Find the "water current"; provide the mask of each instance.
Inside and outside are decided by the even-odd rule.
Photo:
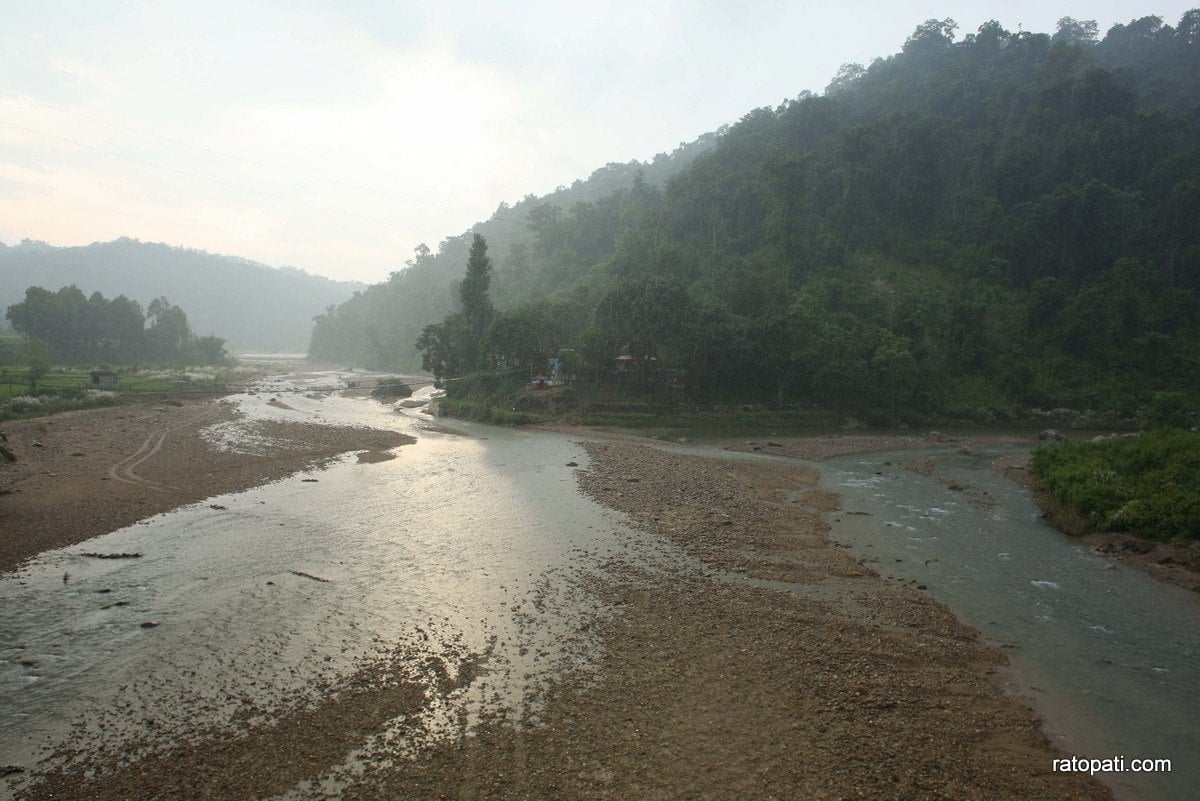
[[[949,449],[845,457],[820,464],[823,485],[841,494],[843,513],[835,515],[833,538],[848,544],[884,577],[923,587],[1006,651],[1015,667],[1014,684],[1046,718],[1049,733],[1065,754],[1100,759],[1111,757],[1171,759],[1171,772],[1102,774],[1121,798],[1195,800],[1200,783],[1200,604],[1193,593],[1152,579],[1138,570],[1092,552],[1047,524],[1030,495],[990,466],[1003,450],[962,453]]]
[[[231,397],[249,421],[265,418],[398,429],[417,438],[388,461],[361,464],[352,454],[324,468],[241,493],[215,497],[78,545],[42,554],[20,572],[0,577],[0,765],[29,766],[67,736],[121,737],[119,709],[175,738],[233,720],[244,698],[267,708],[321,680],[332,681],[392,642],[421,643],[434,656],[447,648],[488,656],[486,672],[458,705],[519,712],[564,662],[586,669],[590,648],[586,624],[604,611],[588,589],[588,580],[618,562],[650,566],[682,557],[640,534],[576,491],[571,461],[586,466],[586,453],[565,436],[454,423],[463,433],[441,431],[419,410],[391,408],[371,399],[350,399],[322,390],[344,384],[345,376],[319,375],[262,382],[252,392]],[[207,436],[229,448],[254,449],[239,425],[212,428]],[[140,553],[142,558],[98,560],[82,552]],[[0,779],[0,797],[9,797],[24,775]]]
[[[352,454],[326,467],[245,492],[215,497],[72,547],[42,554],[19,572],[0,579],[0,764],[31,767],[64,740],[125,737],[117,710],[175,736],[234,721],[239,701],[249,698],[268,709],[293,693],[334,681],[391,643],[418,643],[434,656],[453,649],[488,656],[486,673],[448,704],[475,714],[498,709],[519,717],[564,664],[585,670],[594,651],[588,623],[609,613],[592,594],[590,580],[621,564],[649,569],[688,561],[672,547],[642,534],[577,492],[571,462],[586,466],[584,450],[563,435],[453,423],[459,434],[441,430],[421,412],[328,393],[355,376],[321,374],[268,380],[231,399],[249,420],[270,419],[390,428],[416,437],[389,461],[361,464]],[[1172,773],[1103,776],[1126,798],[1185,799],[1200,785],[1200,608],[1194,596],[1091,553],[1045,524],[1029,495],[989,467],[994,451],[964,455],[948,450],[906,453],[847,457],[820,464],[823,484],[843,496],[832,534],[890,580],[922,585],[1010,654],[1018,687],[1047,718],[1050,733],[1064,752],[1085,757],[1170,758]],[[218,426],[207,434],[226,448],[254,449],[242,426]],[[425,725],[434,737],[450,711],[434,706]],[[0,779],[0,799],[9,798],[27,773]],[[84,552],[141,553],[140,559],[96,560]],[[906,469],[908,462],[925,462],[931,469]]]

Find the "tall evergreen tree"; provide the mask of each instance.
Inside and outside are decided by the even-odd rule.
[[[463,314],[471,330],[478,336],[482,336],[492,321],[495,310],[488,293],[491,279],[491,261],[487,254],[487,242],[481,234],[475,234],[468,261],[466,275],[459,288]]]

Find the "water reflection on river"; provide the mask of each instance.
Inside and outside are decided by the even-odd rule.
[[[591,645],[584,624],[602,612],[585,582],[615,560],[649,565],[678,556],[623,526],[618,519],[575,491],[572,461],[586,465],[585,454],[565,436],[466,426],[464,436],[435,430],[422,413],[395,411],[373,400],[345,398],[319,390],[341,382],[333,375],[263,382],[254,393],[233,398],[248,416],[393,428],[416,435],[417,443],[397,449],[394,460],[365,465],[349,455],[330,467],[246,492],[211,499],[76,546],[44,554],[18,576],[0,579],[0,764],[31,765],[40,746],[60,739],[88,712],[89,736],[112,738],[122,710],[175,736],[232,720],[244,698],[266,707],[353,668],[354,662],[398,641],[425,643],[432,655],[451,645],[460,652],[488,653],[487,674],[461,703],[519,708],[562,662],[585,663]],[[141,559],[99,560],[82,557],[82,551],[143,553]],[[226,427],[212,431],[213,437],[237,445],[239,433]]]
[[[121,738],[108,722],[151,720],[161,732],[181,733],[231,721],[247,697],[268,708],[325,677],[332,681],[352,670],[357,661],[397,642],[416,643],[434,655],[450,650],[489,654],[487,674],[453,702],[463,709],[504,708],[518,712],[564,661],[585,666],[593,647],[586,624],[605,611],[590,593],[588,580],[623,562],[652,567],[685,560],[671,547],[643,536],[576,492],[571,461],[586,465],[586,454],[565,436],[458,424],[465,436],[439,431],[421,414],[328,393],[344,379],[331,374],[272,380],[233,400],[251,417],[394,428],[417,437],[390,461],[362,465],[352,455],[323,470],[207,501],[37,559],[29,569],[0,582],[0,764],[31,765],[44,746],[63,740],[83,718],[75,736]],[[1033,700],[1048,713],[1062,749],[1081,756],[1171,757],[1171,775],[1119,777],[1114,784],[1144,798],[1189,798],[1200,783],[1200,674],[1200,616],[1194,596],[1093,555],[1046,526],[1028,495],[986,467],[993,454],[959,455],[947,450],[929,477],[902,466],[931,452],[838,458],[821,466],[824,484],[842,494],[842,509],[870,515],[840,515],[833,536],[850,544],[883,575],[923,585],[1010,653]],[[82,551],[141,552],[141,560],[98,560],[79,556]],[[247,442],[237,427],[220,427],[211,436],[239,448]],[[20,777],[0,781],[0,799],[10,794]]]

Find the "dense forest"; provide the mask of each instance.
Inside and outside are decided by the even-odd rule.
[[[552,198],[498,211],[493,220],[516,221],[499,245],[489,234],[492,319],[452,365],[424,346],[431,364],[450,377],[568,351],[577,376],[610,382],[614,357],[630,353],[683,387],[691,403],[740,399],[782,407],[811,405],[883,423],[934,416],[976,420],[1001,419],[1039,408],[1063,407],[1129,418],[1164,392],[1196,397],[1200,382],[1200,16],[1193,9],[1173,27],[1153,15],[1112,27],[1102,39],[1095,23],[1063,18],[1054,34],[1009,31],[994,21],[959,39],[954,20],[930,20],[917,27],[898,53],[869,65],[845,64],[826,89],[748,113],[663,181],[634,170],[625,186],[566,208]],[[466,294],[450,278],[462,278],[477,229],[424,252],[389,280],[317,319],[310,355],[396,369],[414,367],[418,332],[463,318]],[[537,343],[533,353],[505,354],[483,347],[493,326],[505,326],[508,340]]]
[[[147,306],[157,297],[167,296],[187,310],[195,330],[206,333],[217,332],[228,339],[230,349],[304,352],[311,332],[313,316],[353,295],[364,286],[351,282],[339,282],[292,268],[276,268],[244,259],[125,238],[81,247],[58,247],[27,240],[12,246],[0,245],[0,310],[20,301],[29,286],[60,287],[74,285],[101,292],[110,297],[124,295]]]
[[[636,184],[661,186],[713,146],[718,136],[708,133],[668,154],[661,153],[649,162],[611,163],[593,172],[591,176],[540,198],[529,195],[511,206],[502,202],[490,219],[476,224],[470,231],[442,240],[436,254],[422,243],[403,268],[391,274],[387,282],[370,287],[339,306],[334,304],[315,320],[309,351],[310,359],[388,370],[420,368],[421,358],[415,344],[425,325],[454,310],[457,298],[452,286],[461,279],[475,233],[485,237],[493,254],[502,254],[492,292],[497,304],[506,308],[543,299],[563,285],[560,260],[543,258],[532,251],[534,231],[544,227],[566,225],[594,242],[575,255],[569,268],[579,275],[612,247],[613,219],[623,213],[625,193]]]
[[[108,301],[99,291],[88,296],[74,284],[54,292],[35,286],[27,289],[24,300],[7,308],[6,317],[16,331],[44,350],[35,357],[66,365],[128,364],[144,361],[217,365],[226,361],[225,340],[212,335],[197,337],[193,332],[185,312],[165,297],[155,298],[144,312],[140,304],[122,295]]]

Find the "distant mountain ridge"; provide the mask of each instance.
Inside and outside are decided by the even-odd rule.
[[[302,352],[306,351],[314,317],[366,287],[362,283],[337,281],[292,267],[274,267],[238,257],[122,238],[113,241],[73,247],[58,247],[27,240],[16,246],[0,246],[0,311],[24,299],[26,289],[34,284],[52,291],[75,283],[87,296],[99,290],[107,299],[123,294],[145,306],[162,295],[185,311],[194,332],[201,336],[212,334],[226,339],[229,351],[259,351]]]

